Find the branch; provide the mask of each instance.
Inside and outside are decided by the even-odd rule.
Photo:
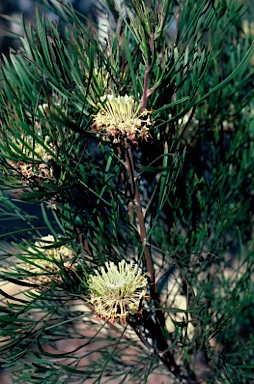
[[[147,239],[144,216],[142,211],[140,195],[137,186],[134,170],[133,158],[130,144],[126,138],[125,141],[125,145],[126,153],[125,151],[126,163],[126,167],[130,181],[134,203],[138,219],[140,229],[140,233],[141,243],[143,247],[144,253],[144,257],[147,268],[148,275],[148,279],[149,283],[154,290],[156,290],[155,285],[155,276],[153,264],[149,248],[147,245]]]
[[[144,81],[144,86],[142,98],[140,111],[142,112],[145,108],[146,109],[148,97],[150,95],[148,94],[149,88],[149,81],[150,67],[147,67],[146,72],[145,70]]]
[[[170,371],[177,376],[180,375],[180,369],[176,363],[174,358],[170,351],[168,351],[168,344],[163,331],[165,327],[165,319],[163,311],[161,309],[159,293],[158,292],[155,281],[155,274],[153,262],[149,248],[147,244],[147,237],[145,225],[145,220],[141,205],[141,200],[136,180],[132,153],[130,143],[127,138],[125,140],[125,155],[127,172],[130,180],[134,203],[135,208],[139,225],[140,237],[143,250],[143,257],[146,267],[148,276],[148,280],[150,288],[150,297],[156,309],[154,316],[154,321],[150,316],[146,322],[147,328],[151,334],[155,345],[155,353]],[[133,322],[131,325],[142,341],[144,340],[140,336],[140,330]]]

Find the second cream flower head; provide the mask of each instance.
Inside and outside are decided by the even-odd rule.
[[[34,273],[39,275],[31,276],[28,280],[29,282],[37,284],[45,284],[49,283],[54,280],[60,282],[61,280],[59,273],[60,269],[57,263],[61,263],[63,267],[67,268],[71,267],[71,260],[74,255],[72,250],[68,247],[64,245],[57,247],[47,248],[54,245],[56,241],[52,235],[48,235],[43,237],[38,241],[36,241],[32,247],[28,247],[28,259],[33,263],[25,263],[24,267],[30,272]],[[45,258],[42,257],[42,254],[45,255]]]

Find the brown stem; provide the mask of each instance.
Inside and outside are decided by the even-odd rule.
[[[129,214],[130,221],[133,225],[134,223],[134,219],[133,204],[130,198],[131,197],[131,193],[128,187],[128,183],[126,175],[126,172],[122,171],[121,174],[121,178],[123,182],[126,195],[126,196],[128,200],[127,206]],[[120,147],[117,147],[118,155],[121,156],[121,152]],[[125,165],[124,163],[125,167],[127,167],[126,164]]]
[[[150,288],[150,292],[151,300],[156,308],[154,321],[150,317],[146,322],[149,332],[153,335],[153,339],[156,347],[155,349],[155,353],[170,371],[176,375],[180,375],[180,370],[174,359],[173,355],[168,350],[168,344],[163,332],[165,325],[165,317],[160,305],[160,300],[155,281],[155,275],[153,262],[147,242],[147,237],[145,225],[145,220],[141,205],[141,200],[136,180],[133,159],[130,143],[125,138],[125,148],[126,168],[130,181],[134,202],[135,210],[136,210],[139,227],[141,243],[143,248],[143,258],[146,266]]]
[[[142,211],[140,195],[138,190],[136,181],[135,177],[133,160],[130,143],[125,138],[126,160],[126,166],[131,185],[135,208],[137,215],[138,220],[140,229],[140,233],[141,243],[143,247],[144,253],[144,257],[147,268],[149,284],[154,287],[155,292],[156,291],[155,284],[155,277],[153,264],[149,248],[147,245],[147,238],[145,224],[144,216]]]
[[[144,86],[142,98],[140,111],[142,112],[145,108],[146,109],[148,97],[149,96],[148,93],[149,81],[150,67],[147,67],[146,72],[145,70],[144,81]]]

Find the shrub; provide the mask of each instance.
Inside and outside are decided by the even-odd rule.
[[[0,159],[2,240],[1,269],[1,338],[0,351],[5,368],[10,368],[14,383],[149,383],[155,378],[160,383],[249,383],[253,376],[253,226],[253,60],[252,29],[241,1],[164,1],[126,0],[123,4],[109,0],[99,7],[96,25],[59,0],[50,4],[61,17],[60,23],[49,21],[37,8],[36,27],[25,26],[20,49],[3,58],[1,69],[0,112]],[[108,15],[107,29],[100,20],[104,13]],[[10,283],[17,293],[10,293]]]

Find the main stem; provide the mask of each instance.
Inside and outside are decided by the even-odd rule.
[[[149,80],[150,68],[151,67],[147,66],[144,76],[144,84],[143,93],[141,101],[141,106],[140,110],[142,113],[144,109],[146,109],[148,97],[149,84]]]
[[[142,247],[143,247],[144,257],[147,269],[148,277],[149,284],[156,290],[155,285],[155,276],[153,264],[149,248],[147,245],[147,238],[145,224],[144,216],[142,211],[140,195],[137,186],[134,170],[133,158],[130,144],[126,138],[125,140],[125,145],[126,155],[125,153],[126,161],[126,166],[129,178],[131,185],[131,187],[134,203],[135,208],[137,215],[140,231],[140,236]]]
[[[155,346],[155,352],[160,359],[167,367],[170,371],[176,375],[180,375],[180,370],[174,359],[173,355],[168,350],[168,344],[166,339],[162,330],[165,328],[165,318],[160,306],[160,298],[156,287],[154,267],[151,255],[150,250],[147,244],[147,237],[145,225],[145,218],[142,210],[141,201],[136,179],[133,161],[133,157],[130,144],[126,138],[125,141],[125,151],[126,167],[131,186],[135,210],[136,210],[139,227],[141,243],[143,248],[143,257],[147,270],[149,286],[150,286],[150,295],[151,299],[156,309],[154,322],[150,318],[147,324],[152,335]],[[136,332],[135,326],[132,325],[135,330]]]

